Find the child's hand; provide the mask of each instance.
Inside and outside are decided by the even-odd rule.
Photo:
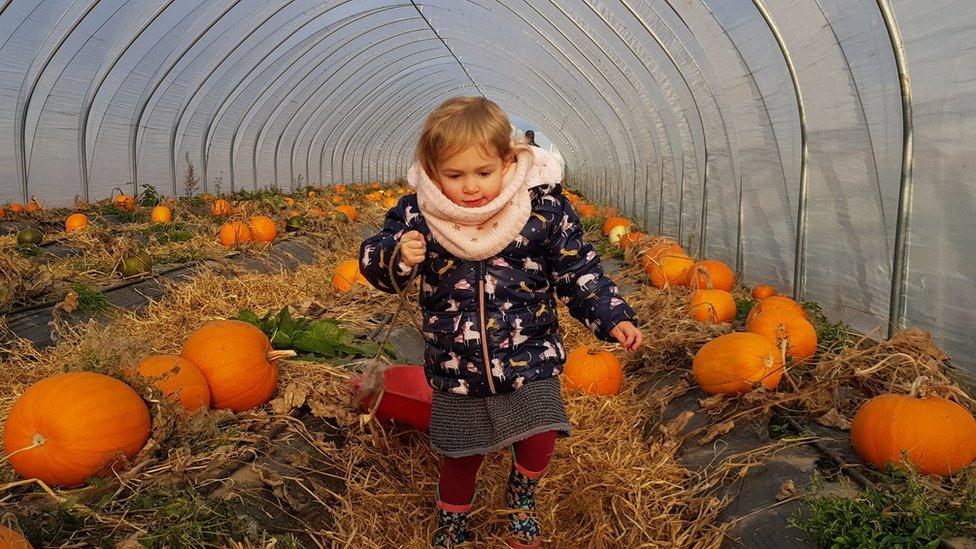
[[[426,242],[423,236],[417,231],[409,231],[401,236],[400,259],[406,266],[412,267],[420,263],[425,259],[426,249]]]
[[[636,350],[642,343],[642,332],[629,321],[624,321],[619,323],[611,329],[610,334],[622,345],[628,350]]]

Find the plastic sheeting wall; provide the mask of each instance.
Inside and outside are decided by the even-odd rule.
[[[417,0],[413,2],[350,0],[0,0],[0,168],[0,201],[22,201],[32,195],[49,205],[67,205],[75,195],[98,200],[114,188],[151,184],[167,194],[182,194],[187,158],[203,176],[202,191],[387,179],[404,174],[424,115],[445,97],[482,93],[550,136],[565,157],[571,182],[592,198],[615,205],[651,230],[674,236],[699,253],[733,263],[748,283],[771,283],[822,304],[829,315],[868,332],[906,324],[932,331],[957,364],[976,372],[972,332],[976,262],[966,259],[974,237],[974,184],[966,176],[966,146],[976,133],[976,66],[969,62],[976,28],[976,4],[964,0],[920,2],[907,0]]]

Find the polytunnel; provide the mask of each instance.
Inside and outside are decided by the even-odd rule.
[[[521,130],[532,128],[565,160],[565,185],[594,202],[612,207],[649,233],[671,236],[692,256],[723,260],[747,285],[770,284],[799,301],[818,302],[827,316],[877,340],[911,327],[929,332],[957,368],[975,376],[976,264],[966,251],[976,235],[976,190],[967,170],[967,140],[976,136],[976,64],[967,63],[976,31],[976,3],[958,0],[207,0],[0,0],[0,169],[0,204],[37,202],[52,208],[144,191],[149,184],[163,196],[305,189],[406,178],[425,116],[449,96],[483,95],[500,105]],[[184,188],[188,169],[200,179],[196,189]]]

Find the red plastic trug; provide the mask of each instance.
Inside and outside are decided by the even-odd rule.
[[[384,371],[384,394],[376,412],[376,417],[382,421],[394,420],[425,432],[429,431],[432,397],[432,390],[426,378],[423,367],[418,365],[392,365]],[[374,395],[370,395],[362,401],[363,411],[367,411],[372,407]],[[361,377],[357,376],[349,380],[356,391],[361,383]]]

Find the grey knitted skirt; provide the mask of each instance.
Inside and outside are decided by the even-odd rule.
[[[433,449],[444,456],[456,458],[479,454],[487,454],[507,447],[518,441],[542,432],[555,430],[560,437],[570,436],[570,425],[561,396],[559,377],[553,377],[530,382],[520,389],[509,393],[484,397],[471,397],[435,390],[433,396],[430,429],[430,439]]]

